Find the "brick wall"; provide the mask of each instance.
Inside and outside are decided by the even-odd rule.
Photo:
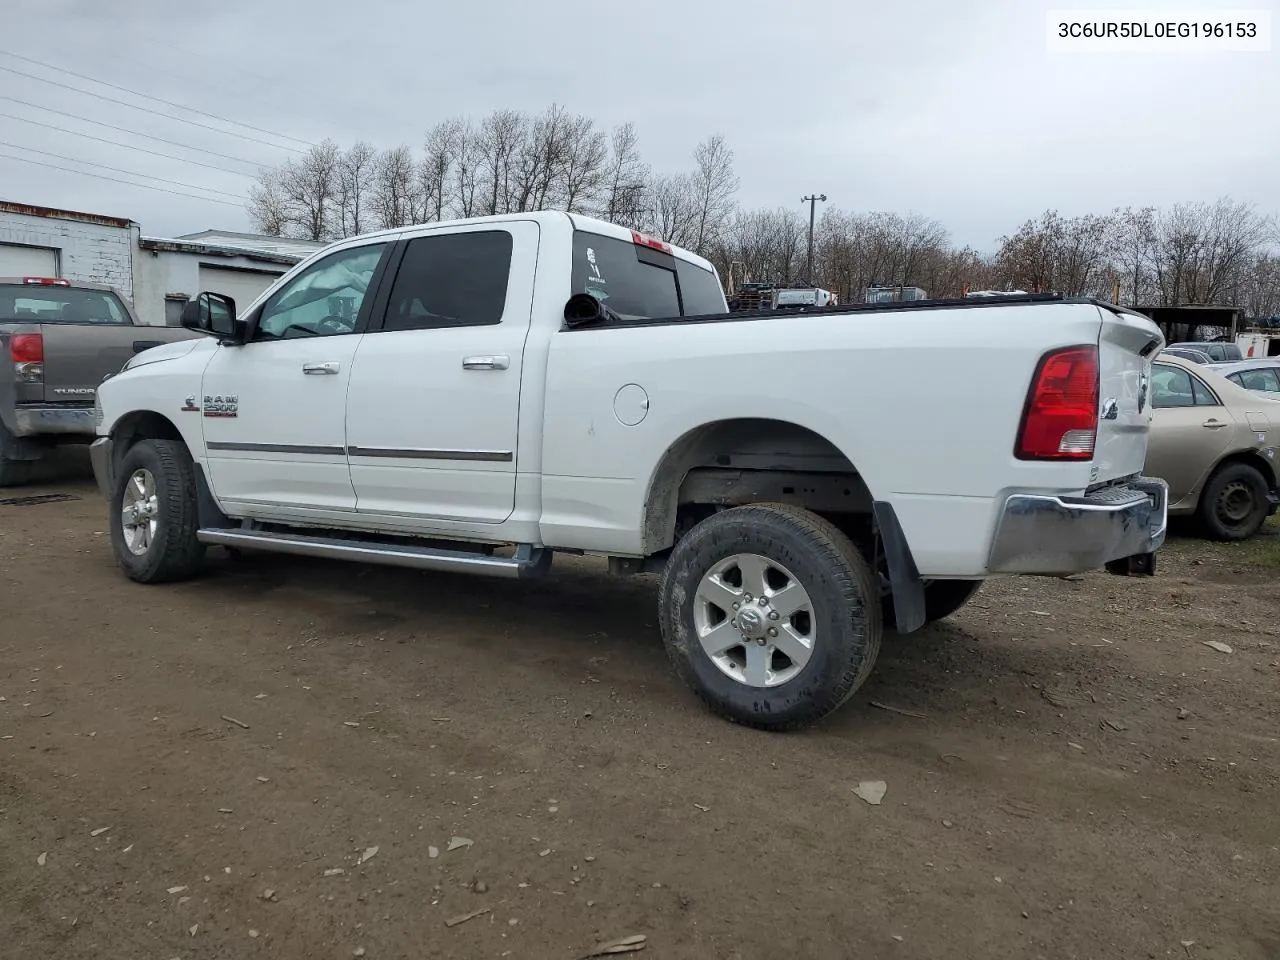
[[[137,227],[111,225],[0,210],[0,244],[8,243],[55,249],[59,250],[59,268],[61,277],[74,281],[85,281],[109,284],[131,300],[134,296],[132,263]]]

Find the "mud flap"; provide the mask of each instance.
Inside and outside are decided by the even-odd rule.
[[[1108,562],[1105,567],[1108,573],[1121,576],[1154,576],[1156,571],[1156,553],[1141,553]]]
[[[895,615],[895,630],[903,636],[924,627],[926,620],[926,605],[924,587],[895,511],[889,502],[873,501],[873,512],[877,533],[887,565]]]

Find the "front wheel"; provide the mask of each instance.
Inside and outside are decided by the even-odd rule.
[[[828,521],[800,508],[782,504],[761,504],[727,509],[703,520],[677,542],[662,578],[659,613],[665,645],[676,671],[717,714],[750,726],[771,730],[794,729],[813,723],[840,707],[866,680],[878,654],[882,632],[879,587],[871,567],[851,541]]]
[[[198,540],[197,489],[193,462],[184,444],[169,440],[144,440],[129,449],[122,459],[111,504],[109,518],[114,554],[127,576],[138,582],[155,583],[184,579],[194,575],[203,563],[205,548]]]
[[[1214,540],[1227,541],[1245,540],[1258,532],[1270,512],[1267,484],[1261,473],[1255,467],[1242,463],[1231,463],[1222,467],[1211,476],[1203,491],[1199,507],[1200,518],[1208,536]]]

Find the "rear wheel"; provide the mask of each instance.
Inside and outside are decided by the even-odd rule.
[[[0,421],[0,487],[18,486],[26,484],[30,480],[34,465],[39,459],[28,456],[19,457],[19,453],[30,453],[21,449],[22,441],[12,435]]]
[[[1206,483],[1199,505],[1200,520],[1210,538],[1223,541],[1244,540],[1257,533],[1270,512],[1267,485],[1261,473],[1255,467],[1242,463],[1230,463],[1219,468]]]
[[[198,541],[197,492],[194,465],[185,444],[169,440],[144,440],[129,449],[123,458],[117,476],[109,520],[115,557],[127,575],[137,582],[156,583],[188,578],[198,572],[203,562],[206,547]]]
[[[781,504],[761,504],[725,510],[703,520],[677,542],[665,570],[660,591],[660,616],[665,644],[676,671],[715,712],[734,721],[764,729],[793,729],[812,723],[839,708],[867,678],[878,654],[882,630],[879,587],[872,569],[850,540],[826,520],[799,508]]]

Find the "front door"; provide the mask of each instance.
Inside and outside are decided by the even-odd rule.
[[[1156,362],[1153,366],[1151,378],[1151,394],[1153,413],[1144,472],[1168,482],[1170,507],[1177,507],[1180,502],[1196,496],[1209,472],[1229,444],[1235,423],[1233,416],[1200,378],[1173,364]]]
[[[512,515],[515,501],[520,394],[525,343],[529,329],[538,243],[538,226],[530,221],[426,232],[407,240],[380,325],[374,318],[356,356],[348,394],[347,441],[358,512],[431,520],[498,524]]]
[[[197,399],[203,411],[204,437],[211,484],[217,497],[228,503],[309,510],[355,510],[355,501],[345,448],[345,404],[352,367],[372,303],[372,283],[391,244],[384,242],[344,248],[315,262],[277,290],[249,320],[251,334],[244,346],[222,346],[204,371],[202,397]]]

